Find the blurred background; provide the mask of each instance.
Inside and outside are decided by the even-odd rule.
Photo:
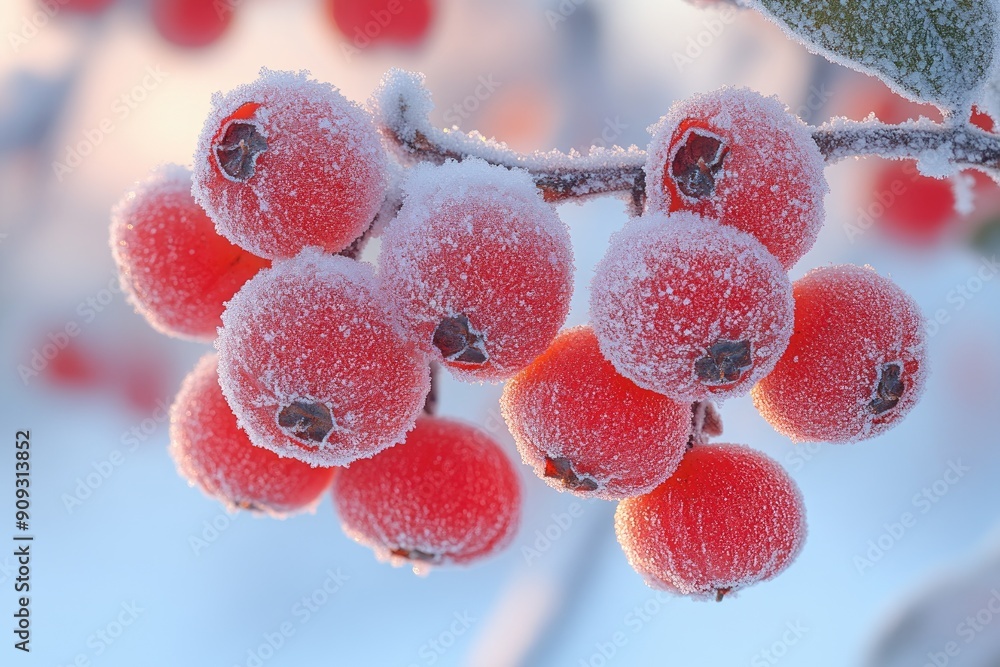
[[[847,161],[828,169],[827,223],[815,247],[794,269],[793,278],[827,262],[870,264],[913,294],[928,316],[933,373],[923,402],[889,434],[856,446],[794,446],[757,416],[748,397],[722,405],[726,441],[752,444],[783,463],[804,492],[811,533],[803,553],[789,571],[718,605],[668,597],[645,587],[615,542],[611,505],[553,492],[521,465],[526,508],[517,541],[502,555],[470,569],[440,570],[422,578],[382,563],[342,534],[328,498],[316,512],[281,521],[230,513],[179,478],[168,455],[167,408],[183,377],[208,346],[163,337],[132,311],[120,292],[108,245],[109,210],[134,181],[162,162],[189,164],[213,92],[253,80],[260,68],[307,70],[363,103],[389,66],[425,72],[436,104],[433,121],[495,137],[522,151],[647,143],[647,130],[677,99],[729,83],[776,95],[811,124],[839,115],[896,121],[937,112],[899,100],[879,83],[811,56],[759,16],[721,3],[699,8],[680,0],[392,0],[400,11],[385,25],[372,19],[390,2],[304,0],[6,0],[0,4],[0,329],[4,439],[30,428],[32,447],[32,639],[30,655],[15,650],[8,628],[0,665],[99,666],[532,665],[559,667],[749,665],[995,667],[1000,664],[1000,443],[1000,338],[1000,188],[980,176],[959,177],[960,213],[951,183],[920,178],[909,162]],[[627,219],[623,201],[604,199],[559,207],[573,234],[579,279],[568,326],[587,321],[588,282],[610,236]],[[443,376],[439,412],[481,425],[518,458],[498,412],[499,386],[462,387]],[[13,627],[15,560],[6,546],[0,549],[0,615]],[[4,457],[3,541],[13,536],[13,447]]]

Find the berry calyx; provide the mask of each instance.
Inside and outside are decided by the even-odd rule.
[[[270,451],[253,445],[237,421],[219,386],[217,370],[218,358],[214,353],[204,356],[184,381],[171,409],[171,438],[170,453],[183,477],[233,510],[238,508],[281,516],[291,512],[314,508],[332,480],[335,469],[315,468],[292,458],[282,458]]]
[[[409,563],[419,572],[432,565],[467,564],[497,552],[509,543],[519,522],[521,497],[517,474],[499,445],[479,429],[453,420],[422,415],[404,442],[367,459],[356,461],[337,475],[332,491],[335,508],[348,535],[373,549],[378,557],[398,565]]]
[[[755,583],[773,578],[791,564],[803,545],[806,531],[805,514],[799,489],[779,464],[761,453],[740,445],[696,445],[685,455],[675,473],[650,493],[620,501],[615,516],[616,534],[629,562],[651,587],[697,598],[721,600],[725,597]]]
[[[754,404],[764,418],[777,430],[795,441],[849,443],[873,437],[891,428],[914,406],[924,387],[926,371],[925,329],[918,307],[904,291],[869,267],[845,265],[815,269],[794,284],[796,328],[786,351],[771,374],[761,380],[753,390]]]

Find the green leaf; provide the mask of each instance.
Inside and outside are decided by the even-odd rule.
[[[996,0],[745,0],[752,6],[777,23],[812,50],[831,60],[879,77],[897,91],[917,101],[931,102],[945,109],[963,110],[969,106],[976,91],[987,80],[997,47],[999,14]]]

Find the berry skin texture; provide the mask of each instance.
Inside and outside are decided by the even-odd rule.
[[[217,41],[227,30],[233,18],[233,6],[205,0],[153,0],[151,11],[153,22],[160,35],[169,42],[181,47],[194,48],[207,46]]]
[[[214,353],[203,357],[184,381],[171,409],[170,428],[170,453],[182,477],[223,503],[229,510],[246,509],[281,516],[305,509],[314,510],[324,492],[329,486],[336,469],[311,467],[305,463],[289,458],[282,458],[268,450],[254,446],[240,428],[219,386],[217,370],[218,358]]]
[[[629,221],[622,230],[613,235],[607,252],[596,268],[591,288],[590,315],[603,355],[613,363],[618,372],[642,387],[681,401],[728,398],[744,394],[774,367],[789,341],[793,325],[792,285],[778,261],[753,237],[734,228],[718,224],[689,213],[678,213],[667,216],[654,214]]]
[[[332,24],[345,38],[353,41],[355,47],[362,49],[370,44],[395,43],[402,45],[416,45],[426,36],[434,15],[434,8],[431,0],[406,0],[402,2],[392,2],[388,0],[325,0],[325,7],[327,15]]]
[[[430,566],[448,564],[467,564],[498,552],[510,542],[519,524],[521,499],[519,481],[513,467],[499,445],[479,429],[454,420],[421,416],[403,443],[384,451],[372,458],[356,461],[336,476],[332,491],[334,505],[347,535],[373,549],[380,560],[390,560],[395,566],[409,562],[419,574]]]
[[[761,453],[740,445],[721,444],[717,445],[696,445],[684,458],[674,475],[651,493],[620,501],[615,516],[616,535],[629,561],[650,587],[696,598],[721,600],[725,596],[755,583],[773,578],[789,566],[800,551],[806,536],[805,512],[799,489],[779,464]]]
[[[619,374],[601,354],[596,337],[589,326],[580,326],[560,333],[548,350],[506,384],[501,401],[501,410],[524,462],[532,466],[536,474],[554,489],[570,491],[576,495],[614,500],[649,492],[673,473],[687,449],[691,420],[691,406],[641,388]]]
[[[264,69],[256,82],[213,97],[213,109],[202,131],[194,159],[194,196],[215,222],[220,233],[238,245],[258,255],[270,258],[290,258],[307,246],[319,246],[332,255],[341,251],[366,230],[381,206],[387,189],[387,155],[369,114],[342,96],[333,86],[308,79],[307,73],[275,72]]]
[[[402,441],[422,409],[430,387],[430,371],[426,356],[396,333],[369,265],[309,248],[294,259],[276,262],[272,269],[259,273],[229,302],[216,346],[220,353],[219,374],[224,394],[254,444],[317,466],[342,466]]]
[[[838,265],[813,270],[794,284],[796,311],[795,333],[777,367],[753,389],[753,401],[760,414],[778,431],[797,442],[851,443],[877,436],[895,425],[916,403],[924,389],[927,366],[924,320],[915,302],[896,285],[869,267]]]
[[[386,294],[390,299],[401,330],[462,380],[498,382],[509,378],[547,348],[568,314],[573,285],[573,257],[569,232],[552,205],[543,201],[528,173],[491,166],[478,159],[435,166],[417,165],[404,185],[404,201],[398,216],[385,230],[379,263]]]
[[[217,234],[211,220],[191,196],[191,172],[174,164],[159,168],[127,194],[113,211],[110,235],[111,246],[123,287],[136,308],[157,330],[170,335],[209,341],[215,338],[225,304],[245,282],[271,263],[242,249]]]
[[[828,190],[824,172],[824,160],[806,125],[775,98],[768,98],[747,89],[725,88],[680,101],[653,127],[646,168],[648,191],[647,212],[691,211],[754,235],[788,270],[813,246],[824,219],[823,199]]]

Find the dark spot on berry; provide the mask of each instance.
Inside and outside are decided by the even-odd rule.
[[[468,364],[481,365],[487,362],[488,358],[482,336],[471,327],[468,317],[464,313],[444,318],[435,329],[432,342],[439,350],[446,361],[460,362]]]
[[[882,366],[879,382],[874,397],[869,404],[869,409],[876,415],[880,415],[895,407],[905,392],[905,384],[901,378],[902,368],[899,363],[889,363]]]
[[[591,479],[578,477],[572,468],[571,463],[567,458],[561,457],[554,458],[546,457],[544,476],[548,478],[554,478],[560,480],[565,488],[576,491],[593,491],[598,488],[597,483]]]
[[[438,555],[425,552],[420,550],[412,549],[397,548],[390,551],[391,555],[404,558],[413,561],[431,563],[435,563],[440,561],[440,557]]]
[[[300,400],[296,400],[279,412],[278,419],[279,425],[295,437],[315,442],[323,442],[334,427],[334,419],[328,407],[323,404]]]
[[[227,127],[222,139],[215,147],[215,152],[221,169],[230,177],[241,182],[247,182],[255,173],[255,168],[257,157],[268,149],[267,141],[259,132],[254,124],[246,121],[234,121]]]
[[[718,137],[692,129],[686,135],[677,149],[671,164],[670,173],[681,192],[689,197],[698,199],[710,196],[713,192],[717,175],[721,171],[728,149]]]
[[[731,592],[732,588],[722,588],[716,590],[716,599],[715,597],[716,602],[720,602],[723,600],[724,596]]]
[[[707,350],[707,355],[695,361],[695,372],[704,385],[728,385],[738,382],[743,375],[753,367],[751,343],[747,341],[737,341],[719,340]]]
[[[253,512],[265,512],[267,508],[262,505],[252,501],[240,501],[237,505],[238,509],[247,510]]]

